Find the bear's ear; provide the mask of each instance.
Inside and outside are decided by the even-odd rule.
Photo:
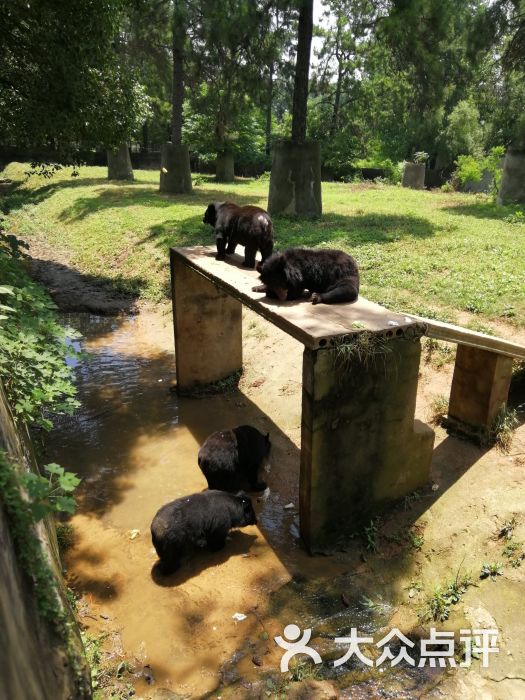
[[[284,269],[286,264],[285,258],[283,254],[279,252],[276,256],[275,267],[277,269]]]

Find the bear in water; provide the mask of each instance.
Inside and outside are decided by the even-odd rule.
[[[151,525],[152,541],[160,560],[160,570],[162,574],[169,575],[179,568],[182,556],[189,554],[197,548],[207,548],[211,551],[218,551],[224,547],[226,538],[231,529],[256,524],[257,519],[250,499],[243,495],[233,495],[223,491],[209,490],[180,498],[163,506],[156,514]]]
[[[207,480],[209,488],[233,492],[246,488],[251,491],[263,491],[266,487],[266,483],[258,480],[258,471],[268,459],[271,447],[269,434],[264,435],[252,426],[243,425],[229,430],[217,431],[209,436],[200,448],[198,455],[198,464]]]

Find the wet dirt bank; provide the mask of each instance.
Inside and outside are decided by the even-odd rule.
[[[130,664],[124,675],[140,697],[296,697],[310,691],[310,697],[378,698],[383,697],[519,698],[525,691],[525,632],[517,619],[522,608],[525,566],[513,569],[503,557],[501,541],[493,539],[499,525],[513,516],[517,517],[516,540],[525,540],[524,511],[525,429],[519,427],[509,456],[449,436],[438,427],[431,484],[382,519],[375,534],[355,538],[347,552],[328,557],[308,557],[298,540],[297,520],[302,346],[251,313],[244,314],[244,372],[238,392],[204,399],[180,399],[170,390],[174,380],[173,334],[169,309],[110,319],[82,314],[64,318],[82,333],[81,345],[88,356],[76,366],[82,407],[75,417],[62,420],[46,441],[46,460],[55,460],[82,476],[77,513],[72,520],[77,538],[66,559],[69,584],[79,597],[79,615],[91,635],[105,635],[104,653],[112,674],[123,659]],[[269,500],[255,503],[260,524],[233,533],[224,551],[214,554],[203,553],[177,574],[162,580],[151,574],[156,558],[148,530],[155,511],[169,500],[206,488],[196,460],[199,446],[211,431],[247,422],[271,433],[273,448]],[[353,626],[377,639],[395,626],[416,638],[424,633],[417,616],[434,589],[457,574],[470,569],[477,585],[469,588],[446,622],[433,623],[439,630],[495,624],[499,631],[501,652],[489,667],[446,671],[401,667],[382,673],[356,663],[335,674],[332,661],[342,655],[333,638],[347,634]],[[292,679],[278,670],[282,652],[272,640],[290,623],[313,628],[312,645],[322,653],[324,662],[314,675],[300,666]],[[448,393],[452,364],[431,354],[428,362],[422,362],[417,417],[426,420],[433,397]],[[483,562],[503,561],[503,575],[495,581],[477,581]],[[247,616],[240,622],[232,618],[236,612]]]

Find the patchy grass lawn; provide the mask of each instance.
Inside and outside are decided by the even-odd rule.
[[[454,321],[457,312],[466,311],[479,315],[479,320],[501,319],[525,326],[525,226],[515,214],[520,208],[495,206],[486,196],[408,190],[393,186],[323,183],[323,218],[318,221],[300,221],[279,217],[274,220],[278,248],[296,245],[340,247],[354,254],[361,268],[363,296],[393,308]],[[33,236],[68,253],[70,261],[81,270],[145,300],[159,301],[169,294],[168,246],[175,245],[212,244],[212,230],[201,221],[207,203],[228,199],[238,202],[267,206],[268,179],[241,179],[230,185],[217,184],[211,177],[198,176],[193,196],[169,196],[158,193],[158,171],[136,171],[134,183],[107,182],[107,168],[85,167],[75,179],[66,170],[48,181],[35,178],[25,181],[23,165],[12,163],[4,171],[2,176],[14,180],[12,187],[4,188],[2,205],[12,232],[30,241]]]

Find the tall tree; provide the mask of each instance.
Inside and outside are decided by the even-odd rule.
[[[298,34],[293,100],[292,119],[292,140],[298,143],[302,143],[306,140],[307,108],[312,35],[313,35],[313,0],[299,0],[299,11]]]
[[[72,156],[80,144],[114,146],[124,142],[143,120],[146,109],[145,96],[133,73],[121,68],[119,55],[114,48],[122,13],[122,0],[79,0],[75,3],[14,0],[0,5],[0,24],[3,33],[0,45],[1,84],[0,99],[0,141],[30,146],[46,146],[55,149],[56,159],[65,159]]]

